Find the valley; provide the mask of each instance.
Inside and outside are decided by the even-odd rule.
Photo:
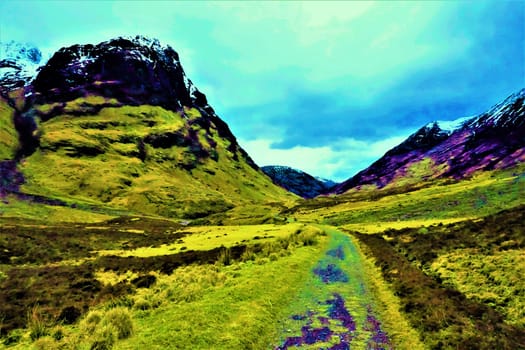
[[[1,61],[9,70],[0,80],[0,349],[219,349],[332,349],[525,349],[525,285],[523,281],[525,242],[525,89],[518,91],[484,113],[464,119],[450,130],[436,121],[423,126],[369,166],[338,184],[287,166],[258,167],[183,70],[177,52],[155,39],[138,36],[60,48],[31,78],[13,61]],[[34,58],[35,50],[19,51]]]
[[[513,171],[494,172],[483,181],[430,185],[404,193],[371,192],[378,197],[368,197],[363,193],[296,201],[296,205],[279,208],[270,219],[264,207],[234,208],[225,213],[192,220],[170,220],[152,216],[96,214],[89,210],[34,203],[24,205],[34,212],[77,211],[77,223],[68,222],[72,217],[49,216],[46,220],[17,218],[12,209],[19,200],[10,198],[11,204],[2,204],[2,287],[3,343],[6,348],[92,348],[96,341],[108,341],[116,349],[159,348],[232,349],[283,349],[288,348],[325,349],[365,348],[375,340],[384,349],[471,347],[511,349],[522,345],[525,287],[521,279],[524,219],[521,200],[525,194],[524,176]],[[85,324],[92,314],[102,315],[116,308],[128,310],[133,323],[133,335],[126,339],[105,338],[102,323],[86,334]],[[330,314],[330,305],[341,305],[354,322],[350,332],[349,322]],[[41,334],[36,335],[33,317],[43,324]],[[441,211],[432,210],[438,203],[448,203]],[[479,274],[470,274],[472,266],[477,266]],[[401,211],[407,215],[392,220]],[[403,208],[413,202],[412,209]],[[459,203],[450,204],[451,197]]]

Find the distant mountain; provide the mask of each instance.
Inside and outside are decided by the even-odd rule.
[[[13,41],[7,42],[0,42],[0,92],[6,93],[7,91],[22,87],[28,84],[35,76],[37,72],[37,68],[42,64],[42,53],[38,48],[30,44],[24,43],[20,43]]]
[[[158,40],[138,36],[130,38],[117,38],[95,45],[79,45],[63,48],[56,52],[29,83],[28,94],[23,94],[24,102],[17,105],[14,101],[0,100],[0,133],[3,125],[6,135],[18,134],[17,144],[0,145],[0,154],[4,154],[0,184],[6,192],[17,191],[21,193],[83,202],[169,216],[193,218],[227,210],[241,203],[268,202],[293,199],[292,195],[272,183],[239,145],[225,122],[217,116],[205,97],[185,75],[177,53],[171,47],[161,45]],[[5,158],[15,150],[17,155],[12,159]],[[10,85],[2,86],[11,89]]]
[[[429,179],[450,177],[457,178],[466,177],[479,170],[488,170],[508,168],[525,161],[525,88],[509,97],[486,112],[472,118],[462,118],[455,122],[431,122],[417,131],[400,144],[387,152],[384,156],[356,175],[333,188],[334,193],[343,193],[352,188],[358,188],[365,185],[371,185],[381,188],[388,186],[397,186],[416,183]]]
[[[264,166],[260,169],[269,176],[273,182],[289,191],[298,195],[304,198],[312,198],[324,193],[336,183],[329,180],[323,180],[312,176],[303,171],[286,166]]]

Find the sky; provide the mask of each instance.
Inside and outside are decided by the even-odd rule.
[[[259,165],[288,165],[320,177],[343,181],[365,168],[422,126],[434,120],[448,121],[481,113],[525,86],[525,1],[364,1],[281,1],[244,2],[238,1],[57,1],[1,0],[0,5],[0,41],[13,40],[32,43],[46,53],[74,44],[96,43],[124,35],[143,35],[156,38],[178,51],[185,73],[207,97],[210,104],[221,118],[226,121],[241,145]]]

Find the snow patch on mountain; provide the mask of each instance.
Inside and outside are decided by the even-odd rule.
[[[449,121],[436,121],[440,129],[446,132],[451,133],[459,129],[461,129],[466,122],[474,118],[476,116],[469,116],[467,117],[463,117],[455,120]]]
[[[27,85],[36,75],[40,66],[43,62],[43,56],[41,51],[33,45],[26,43],[21,43],[13,41],[9,41],[7,42],[0,42],[0,85],[2,89],[10,90]]]
[[[503,102],[502,102],[494,106],[488,111],[481,114],[467,123],[469,128],[479,128],[488,125],[499,127],[504,127],[508,128],[517,127],[524,124],[525,116],[525,88],[507,97]]]

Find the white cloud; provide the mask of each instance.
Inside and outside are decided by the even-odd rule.
[[[354,175],[359,171],[364,169],[382,156],[389,150],[403,141],[407,135],[402,135],[374,142],[368,142],[349,138],[341,140],[330,146],[314,147],[297,146],[289,149],[276,149],[271,146],[276,140],[266,139],[246,140],[238,139],[241,145],[259,166],[272,165],[284,165],[293,167],[304,171],[314,176],[318,176],[338,181],[342,181],[347,179]]]

